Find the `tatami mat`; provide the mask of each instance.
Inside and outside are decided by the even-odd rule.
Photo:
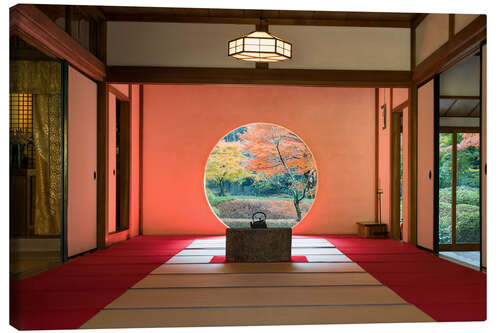
[[[177,255],[168,260],[166,264],[191,264],[208,263],[212,260],[213,256],[214,255]]]
[[[133,288],[171,288],[194,287],[233,287],[256,286],[303,286],[307,285],[311,286],[346,285],[380,285],[380,282],[367,273],[324,273],[320,274],[314,273],[286,274],[288,273],[270,273],[266,274],[187,274],[179,275],[175,274],[159,275],[150,275],[137,283]]]
[[[333,262],[331,263],[340,262],[349,262],[353,261],[346,256],[341,254],[334,254],[332,255],[306,255],[308,262]]]
[[[385,304],[406,303],[397,294],[388,288],[381,286],[334,286],[332,287],[278,287],[204,288],[164,289],[130,289],[106,307],[107,309],[120,308],[152,308],[216,306],[266,306],[289,305],[337,305],[360,304]]]
[[[149,274],[211,274],[234,273],[280,273],[278,272],[291,273],[318,272],[363,272],[364,270],[357,264],[352,262],[346,263],[298,263],[287,262],[283,263],[248,263],[212,264],[182,264],[174,265],[164,264],[154,270]]]
[[[88,329],[96,328],[130,328],[146,327],[206,326],[239,325],[243,326],[252,325],[305,325],[310,324],[357,323],[428,322],[434,320],[411,304],[404,305],[346,306],[293,307],[277,307],[227,308],[176,309],[116,310],[103,310],[81,327]]]
[[[429,316],[404,300],[393,291],[383,285],[324,238],[293,237],[292,242],[292,256],[306,256],[308,262],[252,263],[209,263],[213,257],[225,256],[225,238],[210,238],[198,239],[125,292],[85,324],[81,328],[161,327],[186,326],[266,325],[291,324],[365,323],[386,322],[408,322],[433,321]]]

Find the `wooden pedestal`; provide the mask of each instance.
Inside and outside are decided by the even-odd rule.
[[[236,262],[271,262],[290,261],[291,257],[291,243],[292,233],[291,228],[247,229],[229,228],[226,231],[226,260]]]
[[[387,225],[385,224],[379,224],[372,222],[358,222],[358,234],[360,237],[369,238],[386,238],[388,234],[387,229]]]

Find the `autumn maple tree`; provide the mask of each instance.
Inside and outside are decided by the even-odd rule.
[[[246,157],[242,154],[240,142],[231,142],[219,141],[212,151],[209,157],[206,168],[206,178],[209,180],[213,180],[219,187],[221,196],[224,196],[224,181],[229,181],[234,182],[244,178],[247,173],[243,164],[243,162]]]
[[[241,143],[241,149],[250,156],[245,163],[246,169],[252,173],[255,179],[271,182],[283,191],[292,197],[297,215],[297,220],[300,221],[302,217],[301,210],[299,204],[306,196],[313,194],[316,183],[316,171],[314,162],[311,153],[302,140],[292,133],[284,128],[278,126],[266,124],[253,124],[247,126],[247,131],[239,136]]]

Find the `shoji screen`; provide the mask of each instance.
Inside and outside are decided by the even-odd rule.
[[[69,66],[68,73],[68,208],[67,231],[68,257],[93,249],[97,247],[96,218],[96,180],[94,174],[97,170],[97,95],[97,84]]]
[[[417,162],[418,166],[417,197],[417,245],[430,250],[434,250],[434,166],[434,80],[432,80],[418,88],[418,143]]]

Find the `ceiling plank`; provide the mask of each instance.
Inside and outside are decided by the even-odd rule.
[[[456,100],[453,100],[449,107],[447,109],[441,116],[447,116],[447,115],[456,103],[457,103],[458,99],[454,99]]]

